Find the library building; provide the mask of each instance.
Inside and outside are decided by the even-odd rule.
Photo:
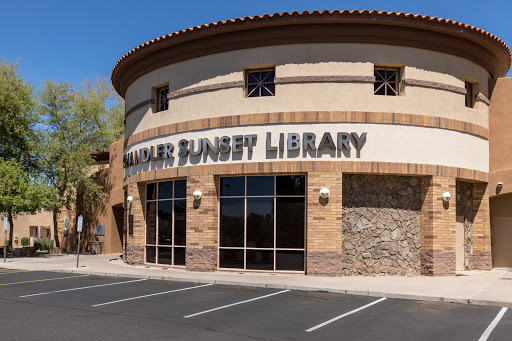
[[[151,40],[131,50],[118,61],[112,72],[112,84],[126,102],[125,139],[119,161],[124,171],[123,247],[125,263],[199,271],[278,272],[325,276],[378,275],[454,275],[457,271],[512,267],[512,107],[512,79],[506,78],[511,62],[510,50],[501,39],[477,27],[441,18],[393,12],[335,10],[287,13],[231,19],[189,28]]]

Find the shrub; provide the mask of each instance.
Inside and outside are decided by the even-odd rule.
[[[54,246],[54,240],[50,240],[48,243],[48,247],[51,248],[55,247]]]
[[[34,244],[37,250],[47,250],[48,248],[48,243],[42,238],[38,238],[38,239]]]
[[[23,237],[21,240],[21,245],[24,246],[28,246],[30,243],[30,239],[27,237]]]

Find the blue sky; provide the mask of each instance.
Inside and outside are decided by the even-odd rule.
[[[0,58],[20,62],[20,68],[26,80],[39,87],[44,80],[77,82],[94,74],[109,76],[114,65],[121,56],[133,48],[156,37],[201,24],[232,18],[295,10],[372,9],[421,14],[456,20],[485,29],[503,39],[508,45],[512,46],[512,27],[511,22],[512,0],[469,1],[448,0],[440,1],[398,0],[378,1],[340,1],[320,0],[314,1],[266,0],[252,1],[228,0],[206,1],[126,0],[50,1],[32,1],[0,0]]]

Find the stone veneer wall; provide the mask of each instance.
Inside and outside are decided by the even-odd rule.
[[[456,181],[456,216],[464,216],[464,266],[465,270],[472,270],[473,244],[473,184],[468,182]]]
[[[420,228],[421,187],[419,177],[348,174],[343,174],[343,243],[342,274],[348,275],[388,274],[395,275],[419,275],[421,271],[420,250],[421,245]]]

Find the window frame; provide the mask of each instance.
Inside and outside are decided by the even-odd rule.
[[[276,74],[276,70],[275,65],[274,67],[258,68],[250,68],[244,70],[244,98],[253,98],[272,97],[276,97],[276,85],[275,80]],[[270,84],[270,82],[265,82],[262,80],[258,82],[257,88],[259,92],[259,96],[250,96],[249,89],[249,78],[250,74],[258,72],[260,73],[267,72],[273,72],[274,77],[274,81],[271,83],[274,87],[274,91],[272,92],[265,86]],[[261,90],[263,86],[268,92],[272,94],[271,96],[261,96]]]
[[[217,269],[224,271],[266,272],[290,273],[303,274],[306,272],[307,239],[307,184],[308,182],[306,173],[288,173],[284,174],[269,174],[247,175],[239,175],[219,176],[218,217],[218,234],[217,243],[218,247],[217,260]],[[304,198],[304,246],[301,248],[277,248],[277,198]],[[247,198],[273,198],[274,210],[274,221],[273,248],[267,248],[247,247]],[[221,246],[221,199],[232,198],[244,199],[244,224],[243,247],[225,247]],[[277,183],[276,178],[279,176],[298,176],[296,175],[304,176],[305,181],[304,186],[304,195],[277,195]],[[276,270],[277,251],[294,251],[303,252],[304,262],[304,270]],[[274,179],[274,190],[273,195],[247,195],[247,178],[252,176],[272,176]],[[247,250],[252,250],[273,251],[273,270],[247,269]],[[242,250],[244,255],[243,262],[243,268],[224,268],[220,267],[220,249],[233,250]],[[222,188],[220,188],[222,178],[232,178],[235,177],[244,177],[245,195],[225,196],[221,195]]]
[[[473,109],[475,108],[476,98],[475,93],[476,83],[471,81],[465,80],[465,88],[466,92],[465,97],[465,107]],[[468,85],[470,90],[468,92]],[[469,104],[468,106],[468,102],[469,100]]]
[[[157,86],[155,87],[154,88],[155,104],[155,108],[154,113],[158,113],[163,112],[169,110],[169,100],[168,95],[170,90],[169,85],[168,83]],[[167,90],[165,97],[166,98],[162,98],[161,93],[162,90]],[[166,109],[160,110],[163,101],[166,104],[163,104],[165,108]]]
[[[144,241],[144,264],[185,268],[186,266],[186,257],[184,265],[175,265],[175,248],[181,248],[185,250],[185,258],[186,256],[186,238],[185,241],[185,245],[175,245],[175,201],[181,200],[185,200],[185,204],[187,201],[187,196],[183,197],[175,198],[175,182],[178,181],[183,180],[187,183],[187,178],[176,178],[178,179],[167,180],[163,180],[155,182],[149,182],[145,184],[145,197],[146,199],[144,205],[145,218]],[[169,245],[159,245],[158,237],[159,235],[159,222],[158,215],[159,203],[164,201],[172,201],[172,243]],[[147,244],[148,212],[148,202],[155,202],[156,206],[155,207],[156,214],[155,215],[155,244]],[[163,182],[172,182],[172,197],[165,199],[159,199],[159,183]],[[172,248],[172,264],[159,263],[158,254],[158,248]],[[147,247],[155,247],[155,262],[153,263],[147,261]],[[147,186],[154,183],[155,187],[155,199],[147,199]]]
[[[400,96],[402,92],[401,79],[402,68],[399,66],[384,66],[374,65],[374,75],[375,79],[374,84],[374,95],[378,96],[395,97]],[[377,71],[383,71],[387,72],[390,71],[394,71],[396,75],[396,81],[392,82],[389,82],[389,78],[385,79],[379,80],[376,75]],[[383,87],[384,87],[385,94],[380,94],[376,93]],[[396,83],[396,90],[389,84]],[[375,87],[377,83],[382,83],[376,90]],[[392,89],[392,94],[388,93],[388,88]]]

